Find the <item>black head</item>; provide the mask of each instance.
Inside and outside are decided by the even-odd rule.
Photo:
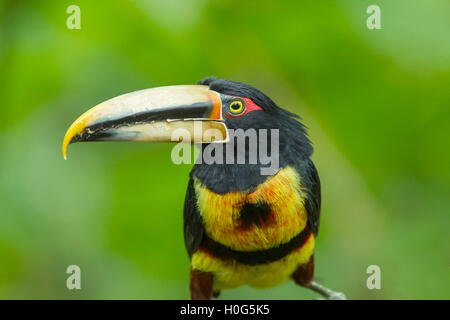
[[[272,100],[261,91],[250,85],[240,82],[222,79],[218,79],[214,77],[208,77],[198,82],[199,85],[208,85],[210,89],[221,94],[223,109],[222,108],[223,118],[228,128],[235,129],[278,129],[280,133],[280,148],[294,146],[295,149],[300,149],[302,154],[307,157],[311,156],[312,148],[309,139],[308,140],[305,127],[300,121],[299,116],[281,108]]]
[[[272,146],[271,136],[269,132],[276,128],[279,133],[278,138],[278,145],[276,158],[279,165],[278,170],[287,166],[293,166],[298,168],[308,161],[313,149],[307,136],[305,128],[299,121],[298,116],[279,107],[266,95],[252,86],[239,82],[208,77],[197,83],[201,85],[208,85],[210,89],[220,94],[222,102],[222,116],[228,128],[235,130],[234,137],[237,141],[240,134],[236,134],[237,131],[247,131],[255,128],[260,142],[260,129],[267,129],[267,146]],[[258,148],[258,159],[256,164],[247,163],[248,156],[252,153],[249,144],[245,143],[245,164],[239,164],[235,160],[234,164],[222,163],[205,164],[205,163],[196,164],[191,172],[191,176],[198,178],[202,183],[215,192],[222,193],[238,190],[250,190],[264,181],[269,176],[261,174],[261,168],[267,166],[260,160]],[[236,160],[237,151],[236,144],[229,142],[223,150],[226,157],[232,148],[232,153]],[[201,149],[205,151],[210,146],[203,144]],[[271,157],[274,156],[273,150],[268,147]]]

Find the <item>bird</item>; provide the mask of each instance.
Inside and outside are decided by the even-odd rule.
[[[63,140],[63,156],[67,160],[67,147],[75,142],[107,141],[184,142],[196,144],[200,149],[201,161],[196,160],[190,173],[184,202],[183,225],[185,247],[190,260],[189,291],[192,300],[206,300],[218,297],[221,291],[248,285],[260,289],[271,288],[291,280],[300,286],[315,291],[327,299],[345,299],[345,295],[323,286],[314,279],[314,262],[315,242],[319,233],[321,205],[321,182],[316,167],[311,159],[313,148],[305,126],[299,116],[280,107],[264,93],[251,85],[236,81],[208,77],[193,85],[180,85],[157,87],[124,94],[101,103],[80,116],[68,129]]]

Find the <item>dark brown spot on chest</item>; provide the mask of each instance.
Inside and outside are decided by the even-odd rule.
[[[251,227],[252,225],[261,226],[269,224],[271,219],[271,208],[269,204],[265,202],[259,202],[255,203],[245,203],[242,207],[239,213],[239,219],[241,222],[240,228],[247,229]]]

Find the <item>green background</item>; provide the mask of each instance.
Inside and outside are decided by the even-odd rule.
[[[450,174],[449,170],[450,70],[450,2],[446,0],[336,1],[296,1],[267,3],[260,1],[71,1],[0,1],[0,298],[43,299],[115,298],[187,299],[189,263],[182,238],[182,209],[190,165],[175,166],[170,160],[171,144],[119,143],[76,144],[70,147],[68,162],[61,157],[61,143],[66,129],[81,113],[100,102],[123,93],[156,86],[195,83],[208,75],[246,82],[262,90],[281,106],[302,116],[315,146],[314,157],[323,183],[323,205],[321,231],[316,250],[316,277],[324,284],[347,295],[350,299],[450,299],[450,293]],[[290,282],[272,289],[257,290],[246,287],[223,292],[222,299],[311,299],[316,295]],[[66,267],[72,264],[81,266],[82,290],[66,289]],[[381,30],[368,30],[366,8],[377,3],[381,9]],[[81,30],[68,30],[66,8],[72,4],[81,7]],[[367,290],[368,265],[378,265],[381,269],[381,290]]]

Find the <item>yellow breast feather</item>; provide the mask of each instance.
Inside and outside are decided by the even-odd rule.
[[[206,234],[211,238],[234,250],[248,251],[268,249],[287,242],[304,229],[307,222],[307,214],[304,205],[304,199],[300,184],[300,176],[294,168],[286,167],[260,185],[256,189],[242,192],[232,192],[224,194],[218,194],[205,187],[198,179],[193,180],[197,199],[197,205],[202,218]],[[247,228],[243,228],[240,213],[242,206],[247,203],[257,203],[265,202],[271,207],[271,212],[267,222],[260,225],[254,224]]]

